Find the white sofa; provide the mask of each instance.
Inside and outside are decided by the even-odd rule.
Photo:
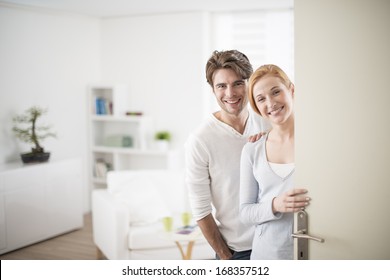
[[[93,239],[99,251],[108,259],[133,259],[137,260],[150,259],[160,260],[167,259],[181,259],[182,256],[174,241],[169,239],[165,232],[160,218],[171,215],[174,219],[174,229],[181,226],[181,213],[189,211],[188,202],[183,172],[168,170],[134,170],[132,171],[112,171],[107,174],[107,189],[97,189],[92,192],[92,207]],[[195,241],[192,253],[192,259],[213,259],[215,254],[204,238]]]

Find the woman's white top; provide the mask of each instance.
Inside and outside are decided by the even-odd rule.
[[[273,171],[275,173],[280,177],[285,177],[289,175],[294,169],[295,167],[295,163],[289,163],[285,164],[275,163],[268,162],[269,165]]]

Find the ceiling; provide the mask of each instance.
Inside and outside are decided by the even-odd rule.
[[[99,17],[112,17],[149,14],[197,11],[228,11],[249,10],[269,8],[293,8],[293,0],[4,0],[0,0],[0,6],[27,8],[36,8],[68,13]]]

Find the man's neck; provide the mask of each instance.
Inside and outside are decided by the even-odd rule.
[[[248,117],[249,117],[249,113],[247,109],[246,110],[242,110],[239,115],[237,115],[229,114],[223,111],[219,111],[215,113],[214,114],[215,117],[222,122],[223,122],[235,129],[235,130],[241,134],[244,132]]]

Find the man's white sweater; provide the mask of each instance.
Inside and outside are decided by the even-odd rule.
[[[189,193],[189,197],[193,215],[196,220],[200,220],[212,212],[216,221],[220,231],[228,246],[235,251],[242,251],[251,249],[254,230],[253,226],[244,225],[239,218],[240,166],[240,160],[242,148],[247,142],[248,136],[264,131],[267,127],[261,117],[251,112],[246,124],[244,133],[242,135],[229,125],[218,120],[214,115],[210,115],[202,125],[193,133],[189,137],[186,144],[186,181]]]

